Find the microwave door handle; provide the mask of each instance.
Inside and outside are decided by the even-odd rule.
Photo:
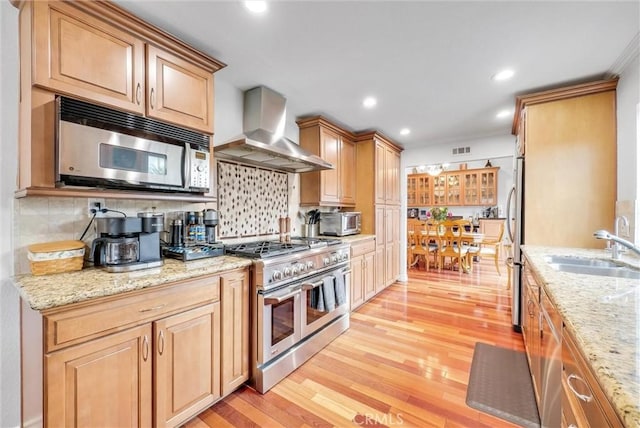
[[[190,144],[186,141],[185,146],[183,164],[183,181],[184,189],[187,190],[190,188],[191,178],[191,148]]]

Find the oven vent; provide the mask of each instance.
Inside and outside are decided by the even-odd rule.
[[[471,153],[470,146],[465,146],[467,147],[461,147],[453,148],[452,151],[452,155],[456,155],[469,154]]]
[[[123,133],[147,139],[151,135],[156,140],[182,145],[186,142],[209,149],[210,135],[199,133],[194,131],[130,113],[119,111],[104,107],[61,96],[58,97],[60,120]]]

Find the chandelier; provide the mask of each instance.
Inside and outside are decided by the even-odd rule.
[[[437,176],[441,173],[446,170],[449,165],[450,164],[444,163],[440,163],[442,164],[435,164],[424,166],[419,167],[420,170],[424,171],[431,176]]]

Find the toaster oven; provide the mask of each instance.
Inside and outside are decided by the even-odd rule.
[[[361,212],[333,212],[329,213],[320,213],[320,220],[319,231],[321,235],[342,236],[357,234],[359,234],[361,230]]]

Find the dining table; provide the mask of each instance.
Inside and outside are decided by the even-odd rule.
[[[475,247],[479,247],[485,236],[483,233],[465,230],[461,235],[462,242]],[[467,256],[462,264],[463,272],[466,273],[471,273],[473,266],[473,257],[475,256],[475,252],[467,252]],[[437,240],[438,234],[434,231],[427,232],[421,229],[420,233],[423,238],[421,240],[428,236],[429,242]],[[419,257],[416,255],[410,265],[411,268],[418,263]]]

